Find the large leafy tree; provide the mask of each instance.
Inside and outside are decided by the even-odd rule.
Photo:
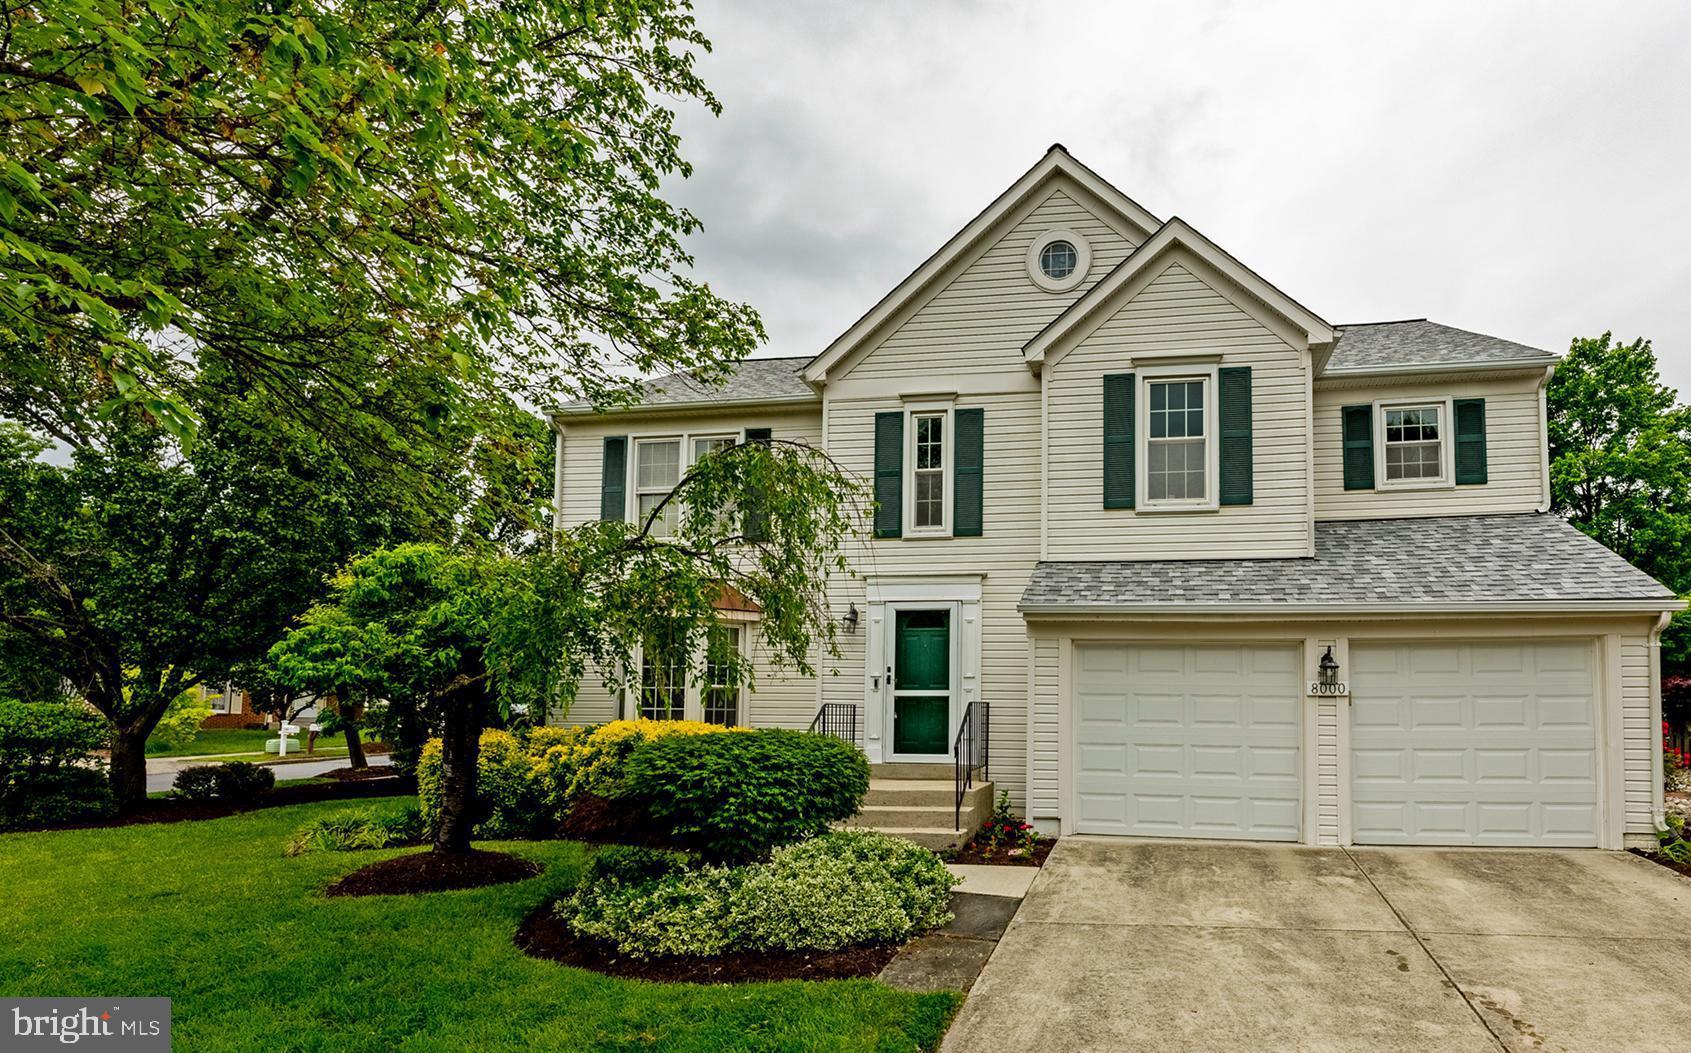
[[[816,450],[799,444],[758,442],[702,457],[660,506],[639,523],[599,522],[555,534],[550,545],[516,556],[479,549],[402,544],[357,558],[336,579],[332,596],[271,652],[278,671],[302,686],[418,699],[442,731],[442,806],[434,847],[441,852],[466,852],[479,811],[475,784],[479,734],[489,720],[520,705],[538,712],[567,708],[584,676],[596,675],[620,690],[639,647],[660,647],[672,654],[701,654],[720,615],[715,604],[730,587],[762,609],[756,630],[773,661],[809,673],[820,655],[834,654],[835,623],[824,600],[829,576],[848,573],[841,546],[859,527],[866,496],[860,484]],[[669,505],[678,505],[680,526],[672,537],[653,532]],[[730,654],[720,674],[743,683],[752,669]]]
[[[1571,523],[1681,594],[1691,593],[1691,409],[1678,404],[1677,393],[1661,381],[1651,343],[1642,338],[1623,345],[1606,332],[1599,337],[1575,339],[1555,373],[1547,391],[1553,508]],[[1680,618],[1664,637],[1664,655],[1669,662],[1682,665],[1687,659],[1688,632]]]
[[[658,194],[661,181],[687,172],[672,125],[675,101],[718,107],[693,68],[706,43],[685,0],[371,0],[367,2],[211,0],[57,0],[9,5],[0,39],[0,413],[77,446],[96,440],[98,416],[127,405],[185,437],[205,414],[198,370],[215,362],[273,398],[279,411],[328,435],[342,455],[404,476],[422,507],[441,498],[440,460],[430,455],[445,425],[482,436],[486,458],[523,455],[529,418],[513,404],[582,396],[603,404],[633,397],[635,374],[677,368],[714,378],[763,338],[757,316],[696,280],[681,242],[697,222]]]
[[[265,398],[201,377],[202,386],[221,385],[222,397],[206,403],[198,440],[186,451],[164,431],[123,418],[100,425],[100,440],[71,450],[68,466],[41,458],[42,442],[15,425],[0,424],[0,650],[25,649],[107,717],[113,725],[111,776],[120,807],[132,810],[145,801],[145,742],[174,697],[201,681],[238,677],[241,669],[260,659],[289,623],[325,592],[327,575],[350,554],[415,528],[392,511],[379,480],[359,479],[316,433],[278,421]]]

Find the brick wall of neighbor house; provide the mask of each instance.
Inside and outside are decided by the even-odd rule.
[[[1306,556],[1310,543],[1307,491],[1307,357],[1234,301],[1245,302],[1242,293],[1224,294],[1228,284],[1188,253],[1179,249],[1147,284],[1123,291],[1129,299],[1102,312],[1103,323],[1047,365],[1048,558],[1055,560],[1187,558],[1199,543],[1205,559]],[[1102,507],[1102,377],[1160,363],[1157,357],[1183,353],[1219,357],[1218,365],[1252,367],[1253,503],[1188,514]]]
[[[1316,519],[1358,519],[1429,515],[1474,515],[1533,512],[1547,505],[1544,489],[1544,428],[1539,391],[1545,370],[1539,368],[1494,380],[1458,375],[1434,379],[1407,377],[1397,381],[1321,379],[1314,390]],[[1343,486],[1342,407],[1383,400],[1484,398],[1486,411],[1487,483],[1425,490],[1345,490]]]

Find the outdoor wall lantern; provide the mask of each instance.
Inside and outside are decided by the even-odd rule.
[[[1326,688],[1334,688],[1337,684],[1338,664],[1333,655],[1333,648],[1329,644],[1319,662],[1319,684]]]
[[[1317,663],[1317,677],[1309,686],[1309,695],[1317,697],[1345,697],[1349,695],[1348,685],[1339,679],[1340,666],[1333,653],[1333,645],[1328,645]]]
[[[841,620],[842,627],[847,635],[854,635],[858,626],[860,615],[853,602]]]

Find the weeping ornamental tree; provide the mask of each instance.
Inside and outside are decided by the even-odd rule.
[[[355,559],[335,580],[330,601],[316,607],[271,653],[274,667],[300,684],[335,684],[379,698],[390,692],[421,699],[442,731],[443,805],[433,847],[440,852],[468,852],[472,828],[481,816],[476,794],[476,765],[480,734],[489,719],[516,706],[566,712],[582,679],[597,675],[614,691],[625,687],[638,648],[654,639],[682,654],[701,653],[719,619],[716,603],[730,587],[761,608],[755,630],[772,662],[808,674],[836,654],[836,624],[825,601],[829,577],[849,573],[842,547],[860,528],[868,497],[860,482],[815,449],[793,442],[753,442],[702,457],[663,502],[639,523],[597,522],[555,534],[552,546],[520,556],[478,549],[403,544]],[[747,684],[753,670],[736,655],[717,674]],[[674,533],[660,537],[653,529],[675,505],[680,513]]]

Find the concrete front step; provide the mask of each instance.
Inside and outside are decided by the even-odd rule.
[[[899,827],[875,828],[881,833],[900,837],[937,852],[960,847],[969,835],[963,831],[928,828]]]
[[[936,806],[955,807],[956,793],[954,783],[931,780],[911,780],[871,779],[868,793],[864,801],[865,806]],[[983,802],[990,813],[992,793],[987,784],[977,782],[974,786],[966,790],[963,803],[965,812],[970,812]]]
[[[871,779],[893,779],[904,780],[913,779],[955,781],[955,767],[950,763],[926,763],[897,762],[871,764]]]
[[[960,819],[956,807],[955,786],[951,779],[899,777],[883,775],[878,765],[862,810],[842,825],[871,829],[905,838],[937,851],[960,847],[991,814],[993,802],[993,785],[989,782],[978,782],[966,791]]]

